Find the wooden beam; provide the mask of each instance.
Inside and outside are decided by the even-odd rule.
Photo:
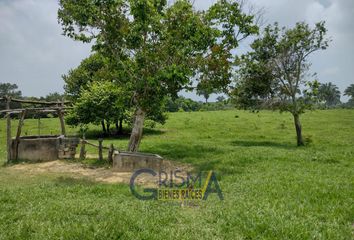
[[[85,137],[83,137],[83,139],[81,141],[80,156],[80,160],[85,160],[86,156],[86,152],[85,145],[86,144]]]
[[[98,148],[101,146],[88,142],[87,140],[83,140],[85,141],[85,145],[86,144],[93,147]],[[106,147],[102,146],[102,149],[107,150],[109,150],[109,147]]]
[[[114,150],[114,146],[115,145],[111,144],[108,152],[108,163],[113,163],[113,158]]]
[[[99,140],[99,150],[98,148],[99,152],[99,160],[102,161],[103,161],[103,151],[102,153],[103,147],[102,145],[103,139],[99,139],[98,142]]]
[[[72,109],[72,107],[64,107],[66,108],[60,107],[49,107],[45,108],[31,108],[13,109],[1,110],[0,113],[19,113],[25,110],[28,112],[54,112],[60,110],[64,111],[63,112],[68,109]]]
[[[48,105],[58,105],[58,102],[52,102],[42,101],[32,100],[16,99],[11,99],[12,102],[23,103],[31,104]],[[68,101],[63,101],[65,102],[59,102],[59,104],[63,104],[62,103],[66,104],[70,104],[72,102]],[[4,98],[0,98],[0,100],[5,100],[8,98],[6,97],[2,97]]]
[[[11,118],[10,114],[7,114],[7,162],[10,163],[11,161],[12,144],[11,129]],[[6,105],[6,109],[9,110],[10,110],[10,108],[11,98],[7,98]]]

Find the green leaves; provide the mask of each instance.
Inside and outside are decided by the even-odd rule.
[[[230,82],[233,60],[232,52],[238,45],[239,41],[250,35],[258,32],[258,27],[254,24],[252,16],[243,13],[241,8],[236,1],[219,1],[207,12],[196,11],[189,0],[177,0],[167,7],[167,0],[60,0],[60,8],[58,12],[59,21],[63,28],[64,34],[76,40],[87,42],[93,41],[93,49],[108,61],[107,67],[98,76],[107,79],[113,80],[130,93],[133,105],[149,116],[156,116],[160,113],[166,97],[176,96],[179,91],[191,85],[192,78],[198,75],[200,80],[216,89],[227,89]],[[85,68],[74,73],[73,79],[67,78],[67,89],[74,94],[79,95],[81,90],[89,96],[101,92],[86,92],[90,90],[77,88],[83,82],[92,82],[92,76],[84,76],[88,72]],[[84,101],[80,108],[85,109],[89,102],[84,100],[86,95],[82,95],[80,101]],[[99,109],[102,104],[93,102]],[[139,143],[140,139],[134,139],[135,142]],[[92,120],[92,115],[87,117]],[[74,83],[78,80],[79,84]]]
[[[354,84],[352,84],[347,88],[346,88],[345,92],[344,92],[346,96],[348,96],[354,99]]]
[[[103,119],[109,122],[114,122],[124,117],[126,107],[125,103],[126,101],[125,96],[127,94],[123,92],[122,88],[117,87],[116,85],[110,82],[104,81],[102,82],[97,82],[89,83],[86,90],[82,90],[80,97],[75,103],[73,110],[70,111],[67,118],[67,122],[72,125],[95,123],[96,124],[100,123]]]
[[[108,59],[111,64],[110,68],[114,68],[124,76],[130,76],[119,82],[134,88],[136,105],[143,106],[149,111],[149,106],[154,106],[162,103],[163,98],[168,95],[174,95],[189,84],[191,78],[198,74],[202,76],[199,80],[208,81],[217,89],[226,89],[230,81],[233,61],[231,51],[238,46],[239,41],[250,35],[258,32],[258,28],[253,21],[253,16],[243,13],[240,5],[235,1],[219,1],[206,12],[197,12],[189,1],[179,0],[168,6],[166,0],[80,0],[74,1],[60,0],[60,8],[58,12],[59,21],[63,27],[64,34],[76,40],[87,42],[95,39],[93,49]],[[72,89],[67,83],[69,91],[78,93],[80,89]],[[76,75],[82,75],[79,69]]]
[[[341,103],[340,99],[341,97],[341,93],[336,85],[330,82],[329,83],[321,84],[319,84],[318,89],[318,95],[319,101],[323,102],[324,103],[326,107],[332,107],[337,105]]]
[[[250,107],[248,103],[257,100],[258,104],[265,106],[266,105],[297,114],[303,113],[306,109],[310,109],[312,103],[316,102],[318,87],[318,82],[313,80],[314,75],[308,73],[310,65],[308,61],[308,56],[317,51],[322,50],[327,48],[330,41],[325,35],[327,31],[323,22],[318,23],[312,30],[305,22],[299,22],[292,29],[279,28],[278,24],[270,25],[266,27],[261,37],[255,40],[251,46],[253,51],[241,58],[239,62],[240,71],[238,85],[239,91],[236,92],[236,99],[245,107]],[[301,89],[308,89],[302,92]]]
[[[75,70],[70,70],[68,74],[63,76],[63,77],[65,83],[64,87],[67,95],[74,100],[80,96],[82,90],[87,89],[89,83],[98,80],[113,80],[111,74],[107,68],[107,60],[102,55],[98,54],[93,54],[88,58],[83,60],[78,68],[74,69]]]
[[[217,30],[219,40],[222,42],[222,45],[230,49],[238,47],[239,41],[251,35],[258,33],[258,26],[254,22],[254,16],[243,13],[242,7],[238,1],[223,0],[216,3],[209,9],[207,13],[206,18],[216,31]]]

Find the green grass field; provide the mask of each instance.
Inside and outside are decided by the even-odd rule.
[[[310,112],[303,115],[302,120],[304,136],[312,141],[310,145],[300,148],[296,147],[295,132],[291,115],[265,111],[257,114],[237,110],[215,112],[181,113],[170,114],[166,125],[147,131],[141,146],[141,151],[159,154],[169,160],[192,164],[196,169],[217,171],[225,200],[220,202],[215,194],[210,196],[208,200],[197,207],[181,207],[155,201],[146,202],[135,199],[131,194],[127,185],[119,185],[96,183],[86,179],[77,179],[69,175],[45,174],[36,175],[16,172],[5,166],[0,168],[0,239],[354,239],[354,110],[334,110]],[[42,133],[59,133],[59,120],[55,119],[42,120]],[[5,163],[5,121],[0,120],[0,150],[1,162]],[[126,149],[128,138],[104,140],[105,145],[112,143],[122,149]],[[35,120],[27,120],[24,132],[29,135],[38,133]],[[76,129],[70,129],[70,133],[75,133]]]

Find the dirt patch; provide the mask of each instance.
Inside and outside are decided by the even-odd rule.
[[[92,167],[79,163],[72,163],[58,160],[53,162],[37,163],[33,164],[23,163],[11,166],[9,169],[13,170],[26,172],[26,174],[34,175],[39,174],[48,174],[52,173],[59,174],[68,174],[75,178],[87,178],[94,181],[113,184],[114,183],[124,183],[128,184],[132,175],[132,172],[115,172],[108,168],[98,167],[100,168]],[[191,171],[192,167],[188,165],[178,163],[164,160],[164,164],[163,170],[168,173],[169,171],[179,170],[183,172]],[[144,185],[155,186],[158,182],[158,177],[153,177],[149,175],[141,175],[137,180],[137,184]]]

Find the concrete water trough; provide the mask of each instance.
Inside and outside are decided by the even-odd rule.
[[[121,152],[115,151],[113,157],[113,170],[119,172],[132,172],[143,168],[147,168],[159,171],[161,170],[163,162],[163,158],[160,156],[155,154],[139,153],[125,152]]]
[[[11,148],[13,153],[11,154],[12,160],[21,160],[33,162],[37,162],[52,161],[60,159],[71,159],[75,158],[76,150],[79,143],[79,138],[74,137],[54,136],[27,136],[23,137],[20,137],[18,143],[18,147],[16,139],[13,139]]]

